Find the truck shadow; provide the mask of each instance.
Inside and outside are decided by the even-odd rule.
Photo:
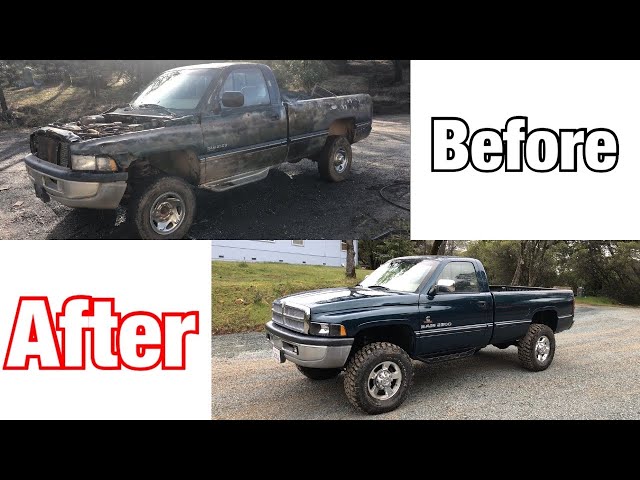
[[[301,168],[296,167],[295,174],[290,174],[278,168],[272,169],[267,177],[263,180],[223,192],[216,192],[203,188],[196,188],[197,216],[185,239],[241,239],[350,238],[356,235],[363,237],[372,234],[367,230],[383,228],[376,223],[380,220],[380,208],[392,209],[393,216],[406,216],[408,222],[408,213],[386,203],[377,192],[384,185],[373,185],[353,177],[339,183],[330,183],[321,179],[314,164],[309,162]],[[135,233],[126,216],[124,207],[118,211],[77,209],[69,209],[64,208],[58,215],[60,220],[46,238],[51,239],[137,239]],[[364,227],[363,218],[370,218],[369,224]]]
[[[434,396],[439,396],[440,401],[448,395],[453,401],[462,389],[472,389],[484,385],[488,378],[518,373],[522,371],[518,361],[517,352],[513,347],[506,350],[484,350],[470,358],[436,364],[428,364],[414,361],[414,379],[412,389],[404,404],[395,411],[373,417],[358,411],[349,404],[344,395],[344,373],[335,379],[319,382],[313,382],[301,377],[298,381],[290,383],[279,395],[286,399],[288,412],[302,412],[305,419],[314,419],[314,412],[319,412],[317,418],[326,418],[322,413],[331,412],[331,418],[343,418],[368,419],[372,418],[389,419],[401,419],[410,411],[420,410],[427,403],[433,401]],[[269,412],[262,411],[261,418],[268,418]],[[273,412],[276,417],[280,418],[281,412]],[[282,418],[298,418],[296,416]]]
[[[314,208],[315,192],[319,191],[318,185],[325,182],[311,175],[298,175],[293,178],[280,170],[272,170],[269,176],[262,181],[219,193],[202,188],[196,188],[197,213],[193,225],[186,238],[210,239],[215,238],[225,239],[258,238],[287,238],[286,232],[291,229],[289,237],[308,232],[305,225],[310,218],[305,216]],[[125,209],[121,207],[118,211],[81,209],[67,209],[61,206],[54,206],[67,211],[60,215],[60,220],[48,235],[47,239],[137,239],[134,230],[126,217]]]
[[[440,380],[444,380],[449,383],[459,380],[464,376],[472,376],[476,373],[481,373],[485,375],[497,372],[515,371],[513,369],[521,369],[515,347],[504,350],[483,350],[471,357],[449,362],[444,362],[436,364],[427,364],[420,362],[414,362],[414,387],[424,383],[426,385],[440,382]]]
[[[198,212],[190,235],[196,238],[236,239],[307,238],[342,238],[351,226],[350,221],[351,217],[350,208],[358,208],[353,198],[349,199],[352,190],[353,180],[349,179],[336,185],[323,181],[315,170],[291,176],[279,169],[272,169],[266,179],[224,192],[215,192],[202,188],[197,189]]]

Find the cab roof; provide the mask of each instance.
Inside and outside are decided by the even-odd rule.
[[[478,260],[473,258],[467,257],[454,256],[434,255],[425,255],[423,256],[406,256],[393,258],[392,260],[405,259],[409,259],[420,260],[418,259],[427,260],[433,260],[438,261],[449,260],[472,261],[476,261]]]
[[[250,66],[263,65],[255,62],[214,62],[212,63],[198,64],[192,65],[188,65],[177,67],[167,70],[168,71],[186,70],[197,69],[216,69],[228,67],[233,66],[243,65]]]

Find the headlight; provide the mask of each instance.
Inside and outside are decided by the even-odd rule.
[[[342,336],[346,336],[346,330],[344,326],[340,324],[334,324],[314,322],[310,322],[309,327],[309,334],[314,335],[330,336],[335,337]]]
[[[106,171],[116,172],[118,170],[116,162],[112,158],[105,156],[83,155],[71,155],[71,168],[74,170]]]

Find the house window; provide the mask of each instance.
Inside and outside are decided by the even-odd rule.
[[[292,240],[292,245],[297,246],[303,247],[304,245],[304,240]]]
[[[347,251],[347,242],[345,241],[341,241],[341,250],[343,251]]]

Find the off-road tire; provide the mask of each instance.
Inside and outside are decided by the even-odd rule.
[[[378,414],[394,410],[404,402],[412,384],[413,376],[413,365],[411,359],[405,351],[397,345],[387,342],[377,342],[363,346],[358,352],[353,355],[348,364],[345,372],[344,387],[347,398],[353,406],[369,414]],[[402,377],[399,389],[390,399],[380,400],[372,397],[368,388],[369,375],[377,365],[384,361],[392,361],[399,366]]]
[[[137,183],[128,204],[128,217],[135,232],[143,239],[183,239],[190,228],[195,217],[196,199],[192,186],[180,177],[168,176],[154,176]],[[151,208],[158,197],[167,192],[174,192],[181,197],[184,207],[184,216],[176,229],[167,234],[160,234],[152,228],[150,221]]]
[[[325,180],[332,182],[339,182],[345,180],[350,174],[352,162],[352,150],[349,141],[343,136],[329,136],[322,151],[318,157],[318,170],[321,177]],[[335,165],[336,157],[340,152],[344,152],[347,162],[343,171],[338,171]]]
[[[304,375],[308,378],[312,380],[326,380],[334,378],[339,375],[342,369],[334,368],[326,369],[316,368],[312,368],[296,365],[297,369]]]
[[[523,367],[531,371],[542,371],[549,367],[553,359],[555,351],[555,339],[553,330],[549,326],[542,324],[531,324],[527,333],[518,343],[518,357]],[[546,336],[549,340],[550,346],[550,350],[546,359],[542,362],[537,359],[536,354],[536,345],[541,336]]]

